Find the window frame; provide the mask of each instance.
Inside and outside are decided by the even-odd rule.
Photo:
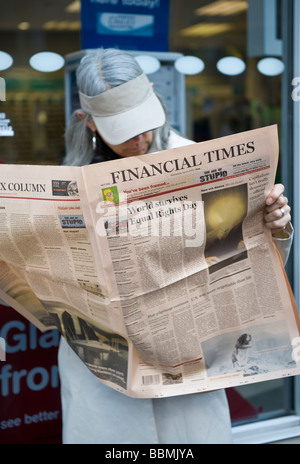
[[[283,56],[286,67],[282,81],[282,149],[281,168],[282,182],[285,186],[285,194],[289,199],[289,203],[292,207],[292,222],[296,231],[300,231],[300,185],[299,181],[300,173],[300,101],[294,101],[292,97],[293,86],[292,81],[294,76],[300,77],[300,31],[299,27],[300,19],[300,0],[291,0],[282,2],[282,22]],[[292,380],[292,388],[293,414],[286,413],[280,417],[270,419],[253,421],[248,423],[232,427],[233,439],[234,444],[263,444],[292,439],[300,436],[300,376],[295,376]],[[300,258],[300,234],[295,232],[292,250],[286,270],[292,287],[298,308],[300,308]]]

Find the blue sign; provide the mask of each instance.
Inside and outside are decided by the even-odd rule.
[[[168,51],[169,9],[169,0],[81,0],[81,41],[82,49],[96,48],[101,47],[107,48],[112,47],[127,50],[156,51]]]

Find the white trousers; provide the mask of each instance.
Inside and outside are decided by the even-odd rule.
[[[153,399],[137,399],[128,397],[102,384],[87,368],[62,338],[59,351],[59,364],[62,394],[63,426],[63,443],[68,444],[210,444],[228,444],[232,442],[230,415],[225,392],[222,390],[214,392]]]

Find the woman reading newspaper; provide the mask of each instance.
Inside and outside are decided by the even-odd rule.
[[[231,443],[231,426],[229,410],[224,390],[200,394],[185,395],[153,399],[136,399],[128,397],[101,383],[87,368],[62,338],[59,354],[59,364],[61,380],[63,417],[63,443],[148,444],[176,444]],[[66,135],[67,152],[64,165],[84,165],[140,155],[183,146],[193,143],[176,133],[167,123],[165,111],[152,86],[134,58],[129,55],[113,49],[90,51],[82,60],[77,71],[77,82],[80,93],[81,108],[73,114]],[[291,236],[289,232],[290,208],[282,185],[275,185],[266,200],[265,219],[267,227],[275,233],[285,232],[284,238],[274,239],[285,263],[290,248]]]

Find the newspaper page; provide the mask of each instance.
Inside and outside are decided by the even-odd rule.
[[[270,233],[264,226],[263,216],[266,198],[274,183],[278,157],[278,138],[276,125],[162,152],[81,167],[33,166],[1,165],[0,188],[0,297],[42,329],[57,327],[73,349],[100,381],[132,397],[156,397],[194,393],[299,374],[299,360],[293,354],[293,342],[299,338],[298,314],[288,282]]]

